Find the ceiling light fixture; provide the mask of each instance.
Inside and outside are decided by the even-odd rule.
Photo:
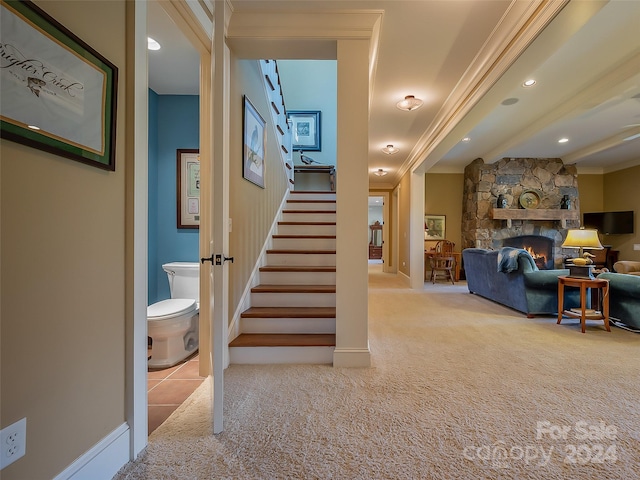
[[[374,172],[375,175],[380,176],[384,176],[388,174],[388,172],[381,168]]]
[[[570,140],[569,139],[565,137],[566,138],[562,138],[558,140],[558,143],[566,143]]]
[[[532,79],[529,79],[522,83],[523,87],[531,87],[535,85],[536,84],[536,80]]]
[[[382,149],[383,153],[390,155],[394,154],[399,152],[399,148],[395,147],[391,144],[390,144],[383,148]]]
[[[415,110],[419,108],[423,105],[423,100],[419,99],[412,95],[406,95],[405,98],[396,104],[397,108],[406,111],[410,111]]]
[[[28,125],[28,128],[34,130],[40,130],[40,127],[39,127],[35,125]]]
[[[471,138],[469,137],[465,137],[460,141],[467,143],[471,141]]]
[[[147,38],[148,42],[148,50],[160,50],[161,48],[161,46],[157,41],[150,37]]]

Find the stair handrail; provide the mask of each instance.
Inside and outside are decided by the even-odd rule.
[[[259,62],[264,81],[265,90],[271,106],[270,110],[274,128],[274,134],[278,141],[280,154],[282,161],[284,172],[287,178],[289,190],[292,190],[294,185],[294,176],[291,125],[291,122],[288,120],[283,92],[276,60],[266,59]]]

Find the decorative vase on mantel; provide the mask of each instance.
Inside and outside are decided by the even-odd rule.
[[[571,207],[571,200],[569,196],[568,195],[564,195],[562,199],[561,198],[560,208],[563,209],[569,210]]]
[[[496,207],[502,209],[507,208],[507,201],[503,194],[499,194],[497,200]]]

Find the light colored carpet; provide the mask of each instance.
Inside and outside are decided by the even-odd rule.
[[[468,293],[465,283],[426,285],[424,292],[409,291],[395,275],[382,274],[378,265],[370,266],[369,318],[372,368],[346,369],[323,366],[230,366],[225,373],[225,432],[216,436],[211,435],[209,399],[210,381],[206,381],[150,438],[148,447],[138,460],[123,467],[116,480],[151,479],[621,479],[640,478],[640,418],[637,407],[640,402],[640,335],[614,327],[608,334],[600,322],[589,322],[584,335],[577,320],[566,319],[561,326],[551,317],[533,319]]]

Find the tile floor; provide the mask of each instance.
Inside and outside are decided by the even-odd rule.
[[[198,352],[171,368],[148,370],[148,433],[150,434],[168,418],[174,410],[186,400],[193,391],[204,381],[204,377],[200,377],[198,373],[199,366]]]

